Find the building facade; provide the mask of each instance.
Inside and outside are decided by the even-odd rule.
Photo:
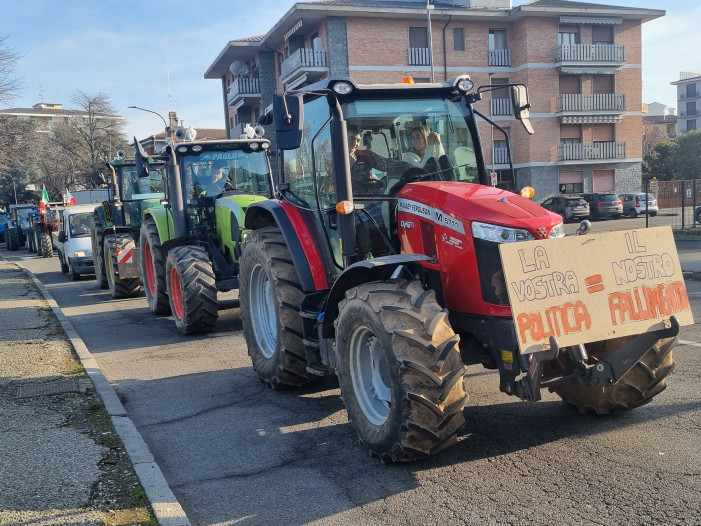
[[[677,88],[677,105],[678,109],[677,128],[679,132],[692,131],[692,130],[701,129],[701,72],[680,72],[680,80],[670,83]]]
[[[417,82],[440,82],[467,72],[477,86],[523,83],[530,87],[531,119],[537,135],[530,137],[512,117],[507,90],[494,89],[475,108],[507,130],[516,177],[509,172],[506,139],[484,121],[480,127],[487,165],[498,173],[498,186],[514,190],[526,185],[534,186],[538,200],[554,194],[613,190],[623,192],[641,189],[642,123],[641,24],[664,15],[664,11],[555,0],[539,0],[513,8],[511,0],[397,1],[367,0],[322,0],[297,3],[264,35],[229,42],[205,73],[205,78],[220,79],[228,137],[238,137],[244,125],[254,121],[271,104],[274,93],[303,86],[330,76],[347,76],[362,84],[399,82],[408,74]]]
[[[63,124],[68,124],[71,119],[83,118],[89,115],[88,112],[77,110],[64,110],[62,104],[55,104],[42,102],[36,104],[30,108],[20,108],[0,109],[0,115],[23,120],[27,120],[35,123],[37,133],[49,133],[53,128]],[[100,118],[105,118],[122,121],[124,117],[113,115],[99,115]]]

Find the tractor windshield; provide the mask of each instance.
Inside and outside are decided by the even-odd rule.
[[[137,170],[135,165],[124,165],[116,167],[119,172],[119,180],[121,180],[122,192],[122,200],[126,202],[131,201],[141,201],[147,199],[160,199],[164,197],[164,187],[165,165],[162,164],[158,165],[149,165],[149,172],[147,177],[137,177]]]
[[[181,170],[186,198],[191,202],[204,197],[216,197],[227,192],[251,194],[268,197],[272,194],[269,181],[269,167],[265,151],[255,151],[231,150],[229,151],[205,151],[198,155],[186,155],[181,158]]]

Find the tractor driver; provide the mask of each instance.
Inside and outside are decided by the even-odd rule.
[[[198,176],[198,181],[195,187],[195,195],[198,197],[215,197],[221,194],[226,189],[228,173],[228,165],[224,162],[220,161],[212,164],[210,173],[208,176],[204,174]]]

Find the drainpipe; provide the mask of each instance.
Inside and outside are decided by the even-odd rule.
[[[446,23],[442,29],[443,50],[444,68],[444,81],[448,81],[447,62],[447,57],[446,34],[446,30],[452,19],[452,15],[449,15]]]

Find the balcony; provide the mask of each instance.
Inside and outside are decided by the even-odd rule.
[[[510,66],[510,49],[489,49],[488,54],[488,66]]]
[[[328,74],[329,70],[327,62],[327,58],[325,50],[321,49],[301,48],[294,52],[286,59],[281,63],[281,69],[283,80],[288,86],[298,80],[313,82]]]
[[[680,111],[679,114],[680,117],[695,117],[701,115],[701,110],[695,109],[697,110],[684,111]]]
[[[511,116],[513,115],[511,99],[492,98],[491,101],[491,116]]]
[[[596,143],[562,144],[558,145],[558,161],[574,161],[597,160],[626,159],[626,143],[618,142],[598,142]]]
[[[227,91],[227,104],[233,107],[245,97],[259,98],[261,97],[259,78],[235,78]]]
[[[623,65],[625,62],[625,46],[621,45],[605,44],[570,44],[568,45],[559,45],[556,49],[556,61],[559,63],[580,64],[589,63],[619,64]]]
[[[410,66],[429,66],[431,63],[430,51],[429,48],[408,48],[408,62]]]
[[[696,99],[701,97],[701,93],[697,92],[693,93],[685,93],[687,92],[680,94],[679,99],[680,100],[685,100]]]
[[[603,111],[616,112],[626,112],[626,98],[625,94],[562,94],[557,96],[557,112],[599,112]]]

